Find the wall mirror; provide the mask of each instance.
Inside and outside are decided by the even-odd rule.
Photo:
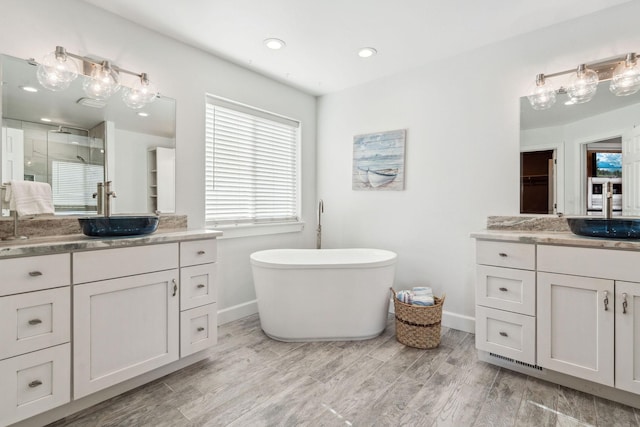
[[[520,99],[520,157],[521,165],[520,188],[520,213],[561,213],[569,215],[602,215],[602,182],[610,180],[614,183],[614,215],[638,215],[631,206],[623,207],[623,197],[629,200],[640,191],[640,182],[622,174],[621,163],[625,161],[624,147],[640,131],[640,92],[627,96],[614,96],[609,89],[609,81],[601,81],[593,100],[583,104],[565,105],[568,98],[565,94],[559,93],[556,104],[547,110],[533,110],[526,96]]]
[[[112,181],[117,197],[112,202],[112,213],[140,213],[155,212],[170,213],[175,211],[175,123],[176,111],[175,100],[162,96],[138,111],[128,108],[117,93],[101,104],[87,98],[82,89],[82,78],[76,79],[67,90],[55,92],[40,87],[36,77],[37,66],[28,61],[5,55],[0,55],[2,74],[2,143],[0,151],[0,172],[3,183],[12,180],[31,180],[51,183],[56,214],[96,214],[96,202],[92,195],[96,190],[96,182]],[[8,210],[4,209],[3,215],[8,215]]]

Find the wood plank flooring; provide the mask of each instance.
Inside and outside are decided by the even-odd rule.
[[[269,339],[261,332],[258,315],[254,315],[219,327],[219,342],[210,358],[55,423],[49,426],[235,426],[556,426],[640,426],[640,410],[619,404],[478,361],[472,334],[444,328],[440,347],[430,350],[412,349],[397,342],[392,317],[384,334],[372,340],[349,342],[284,343]]]

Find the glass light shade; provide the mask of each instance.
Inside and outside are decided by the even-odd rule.
[[[617,96],[625,96],[633,94],[640,90],[640,66],[635,58],[635,54],[631,54],[626,60],[617,66],[613,73],[612,79],[609,88],[612,93]]]
[[[111,68],[109,63],[106,61],[101,65],[95,65],[93,70],[90,76],[85,78],[83,85],[83,89],[88,97],[98,100],[106,100],[120,89],[117,73]]]
[[[570,82],[567,88],[567,94],[572,103],[577,104],[584,103],[590,101],[596,93],[599,79],[598,75],[595,71],[588,69],[583,65],[580,65],[576,73],[571,77]]]
[[[533,109],[538,110],[546,110],[555,104],[556,100],[556,92],[552,85],[544,79],[544,75],[537,75],[536,82],[529,92],[528,99]]]
[[[67,89],[72,81],[77,78],[78,72],[78,67],[76,62],[67,56],[63,49],[57,50],[46,55],[38,66],[37,71],[37,78],[40,84],[46,89],[54,91],[59,91]]]
[[[133,109],[139,109],[152,102],[156,99],[158,92],[157,88],[153,83],[149,81],[145,73],[143,73],[140,79],[131,87],[124,87],[122,94],[122,99],[127,106]]]

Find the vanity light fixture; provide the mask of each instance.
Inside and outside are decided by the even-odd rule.
[[[273,50],[278,50],[283,48],[286,47],[286,44],[283,40],[275,38],[268,38],[263,41],[263,42],[267,47]]]
[[[126,86],[122,92],[123,102],[132,109],[138,109],[154,101],[158,95],[157,87],[150,82],[146,73],[137,73],[115,66],[109,61],[97,61],[93,59],[68,52],[62,46],[57,46],[55,51],[45,56],[42,62],[38,64],[37,76],[41,85],[49,90],[58,91],[68,88],[70,84],[78,75],[78,65],[76,60],[82,64],[84,77],[83,90],[90,99],[98,101],[105,101],[120,90],[120,74],[126,74],[137,77],[136,81],[130,86]]]
[[[358,52],[358,56],[362,58],[369,58],[377,54],[377,50],[375,48],[371,47],[363,47],[365,48],[361,48]]]
[[[640,64],[638,64],[638,56],[634,53],[629,53],[623,56],[600,62],[589,64],[581,64],[575,69],[558,72],[551,74],[537,74],[536,83],[529,92],[528,99],[533,109],[544,110],[549,108],[555,103],[556,93],[566,93],[569,99],[564,105],[570,105],[584,103],[590,101],[596,93],[599,81],[610,81],[609,89],[615,96],[626,96],[638,92],[640,88]],[[572,73],[567,86],[554,90],[548,81],[549,78],[565,75]]]

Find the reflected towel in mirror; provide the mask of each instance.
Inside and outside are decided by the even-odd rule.
[[[47,183],[27,181],[11,181],[6,192],[10,202],[10,209],[16,211],[19,216],[23,216],[45,214],[55,214],[52,198],[52,193],[51,186]]]

